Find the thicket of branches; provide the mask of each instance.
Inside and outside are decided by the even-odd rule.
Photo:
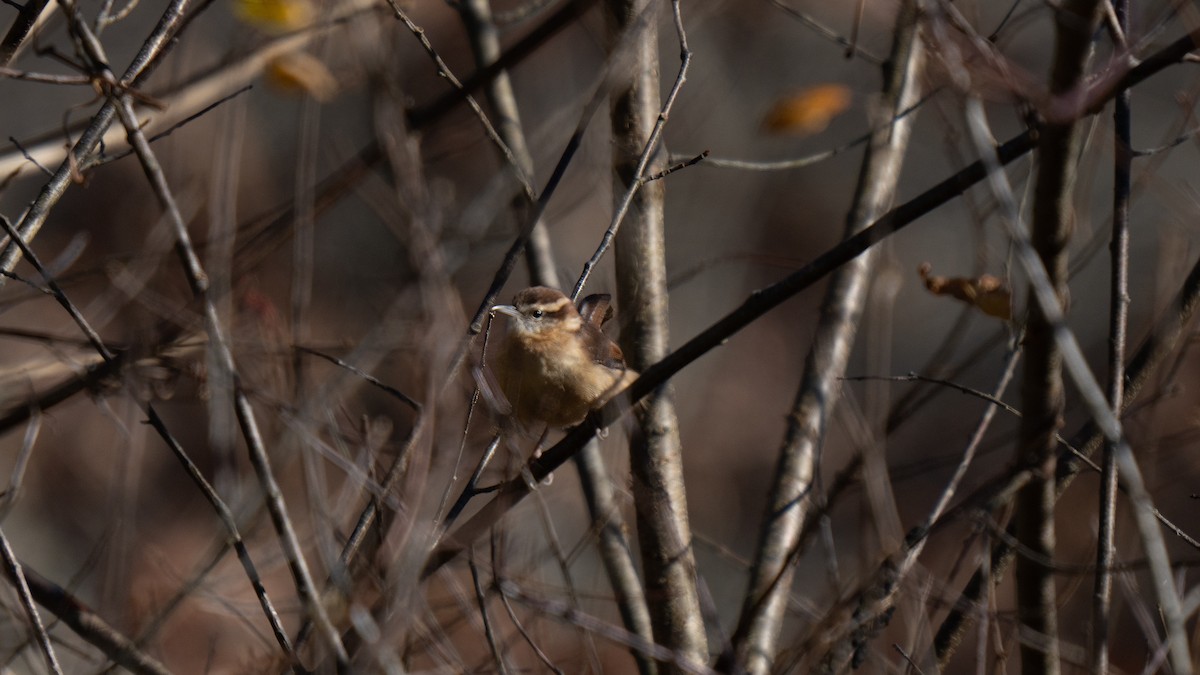
[[[167,3],[27,0],[0,8],[0,129],[0,311],[0,663],[15,672],[849,672],[1191,672],[1200,641],[1195,512],[1196,362],[1190,350],[1200,273],[1195,250],[1196,61],[1200,16],[1188,2],[1042,2],[573,0],[410,2],[395,0],[172,0]],[[614,294],[612,332],[640,379],[578,427],[536,438],[502,421],[486,391],[491,307],[531,284]]]

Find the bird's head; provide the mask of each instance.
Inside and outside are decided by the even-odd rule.
[[[573,333],[579,331],[582,320],[575,306],[565,294],[555,289],[539,286],[535,286],[523,290],[516,295],[511,305],[497,305],[491,308],[492,314],[501,313],[511,317],[508,328],[509,334],[532,339],[545,338],[557,332]]]

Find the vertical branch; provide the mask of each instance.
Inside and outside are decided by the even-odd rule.
[[[594,440],[585,445],[575,460],[589,514],[597,527],[599,551],[616,598],[619,611],[626,629],[649,641],[653,638],[645,595],[628,540],[627,533],[599,445]],[[508,71],[500,71],[485,87],[485,92],[497,118],[496,127],[499,136],[508,147],[519,171],[531,179],[535,175],[533,159],[529,150]],[[492,65],[500,56],[499,35],[491,16],[490,0],[465,0],[460,8],[475,53],[477,69],[482,70]],[[534,222],[525,251],[532,284],[557,288],[561,286],[546,225],[539,219]],[[518,222],[524,221],[526,209],[536,206],[524,200],[525,195],[517,195],[512,204]],[[654,673],[654,662],[635,649],[633,654],[642,675]]]
[[[764,673],[770,670],[791,583],[792,568],[788,563],[788,553],[793,549],[810,506],[809,497],[817,455],[836,396],[837,379],[843,375],[855,337],[872,268],[873,254],[869,251],[834,271],[819,314],[823,317],[817,327],[791,414],[785,439],[779,455],[756,557],[738,625],[735,647],[738,660],[750,673]],[[875,125],[861,168],[854,201],[847,223],[848,238],[868,227],[886,209],[893,196],[914,115],[896,116],[914,103],[919,96],[916,79],[923,58],[918,35],[917,0],[907,0],[898,15],[892,54],[884,71],[885,102],[880,106],[885,123]]]
[[[1057,432],[1061,426],[1064,404],[1062,357],[1052,325],[1030,291],[1030,314],[1026,339],[1027,356],[1022,387],[1023,414],[1016,461],[1033,469],[1033,479],[1017,495],[1016,534],[1030,554],[1018,556],[1016,567],[1018,615],[1022,628],[1031,631],[1031,639],[1021,640],[1022,673],[1059,673],[1059,654],[1055,583],[1050,563],[1055,551],[1054,511]],[[1068,276],[1066,248],[1072,225],[1074,188],[1079,139],[1075,121],[1045,124],[1038,138],[1038,161],[1030,240],[1048,274],[1051,287],[1065,304]],[[1064,95],[1079,84],[1090,52],[1091,34],[1098,21],[1098,0],[1073,0],[1062,5],[1056,13],[1056,43],[1050,83],[1051,95]]]
[[[1128,293],[1129,215],[1132,152],[1131,129],[1131,95],[1129,89],[1122,89],[1115,97],[1114,122],[1114,168],[1112,240],[1110,246],[1110,313],[1107,394],[1114,414],[1119,414],[1123,404],[1125,371],[1124,366],[1129,299]],[[1108,639],[1112,583],[1111,567],[1114,560],[1115,508],[1118,488],[1115,443],[1105,442],[1102,475],[1100,487],[1097,562],[1093,599],[1091,671],[1099,675],[1106,673],[1108,668]],[[1119,27],[1123,33],[1128,27],[1129,0],[1115,0],[1114,7]]]
[[[683,478],[679,430],[670,387],[665,384],[646,397],[637,409],[637,427],[631,439],[631,467],[641,553],[648,595],[662,600],[649,607],[655,641],[699,663],[708,660],[707,643],[698,592]],[[629,205],[629,224],[616,234],[616,274],[624,322],[620,337],[631,367],[638,371],[662,359],[668,352],[668,299],[665,253],[663,180],[642,184]],[[632,186],[643,180],[646,165],[642,158],[660,121],[658,34],[654,20],[632,48],[631,79],[614,90],[611,106],[615,173],[621,184]],[[610,0],[603,7],[613,41],[650,4],[650,0]],[[685,64],[687,51],[677,0],[673,4]]]
[[[535,174],[533,160],[527,144],[515,96],[507,70],[501,70],[483,87],[496,116],[496,131],[510,151],[517,170],[531,182]],[[459,7],[474,51],[477,69],[481,71],[495,64],[501,55],[499,32],[492,20],[490,0],[465,0]],[[539,218],[534,221],[525,252],[533,285],[544,285],[556,288],[560,287],[546,224]],[[514,198],[514,209],[519,223],[528,205],[522,194]]]
[[[591,440],[575,458],[590,515],[597,530],[598,546],[623,624],[629,632],[649,642],[653,642],[653,632],[648,604],[629,541],[625,521],[622,517],[613,485],[596,442]],[[631,650],[642,675],[651,675],[656,672],[656,663],[639,650]]]

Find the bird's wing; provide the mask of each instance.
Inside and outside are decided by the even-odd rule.
[[[613,311],[610,294],[591,294],[579,302],[578,310],[584,322],[594,326],[599,327],[613,317]]]

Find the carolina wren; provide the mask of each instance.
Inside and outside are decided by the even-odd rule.
[[[572,426],[583,421],[590,411],[603,405],[637,377],[637,373],[626,368],[621,350],[599,327],[612,315],[608,295],[592,295],[585,298],[577,309],[566,295],[556,289],[536,286],[518,292],[511,305],[496,305],[491,312],[509,315],[505,337],[493,364],[500,388],[510,404],[518,421],[524,425],[543,423],[558,427]]]

